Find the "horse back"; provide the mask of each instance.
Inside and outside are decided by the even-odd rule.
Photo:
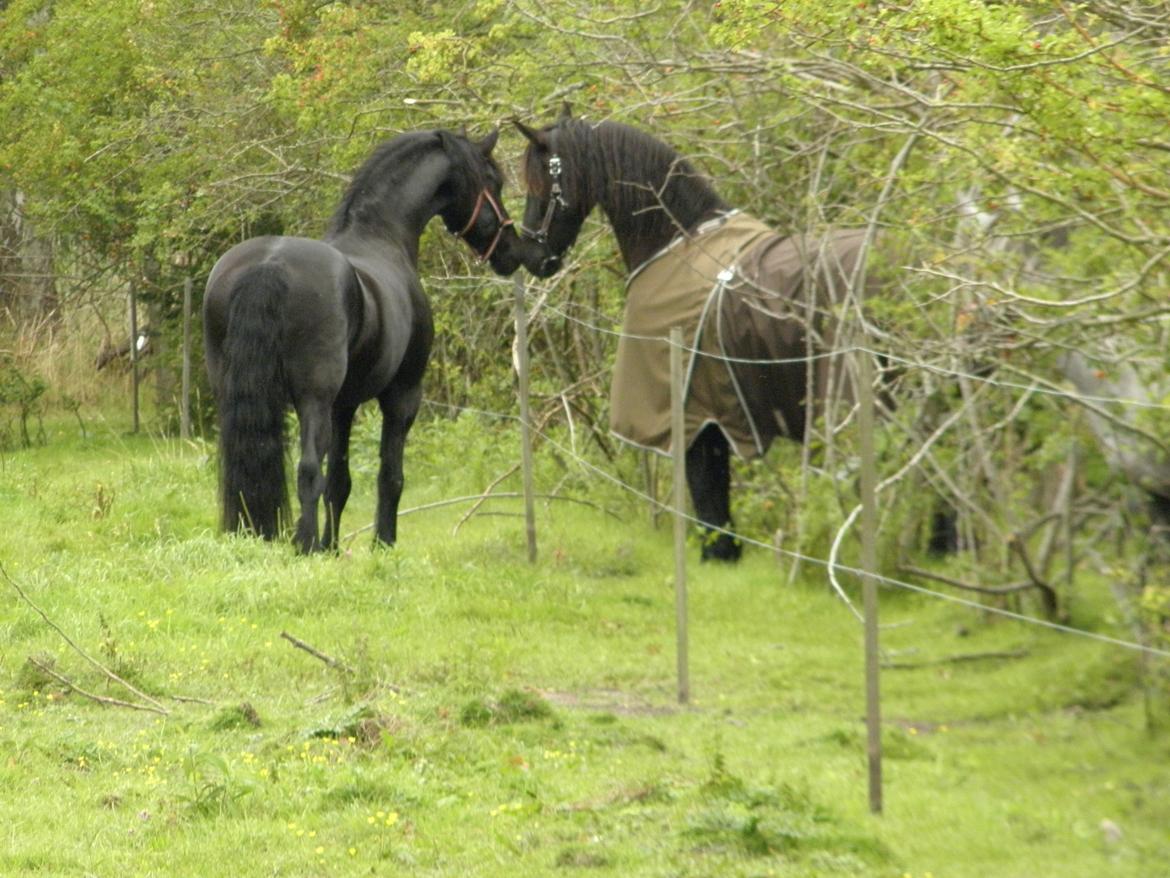
[[[411,261],[402,253],[384,242],[359,247],[348,241],[332,242],[286,236],[253,238],[230,249],[216,264],[209,277],[204,300],[204,320],[207,364],[214,384],[219,373],[231,299],[236,295],[247,295],[247,273],[259,268],[279,274],[284,285],[279,332],[292,396],[327,392],[341,404],[352,407],[382,394],[393,383],[409,387],[421,382],[434,334],[430,309]]]

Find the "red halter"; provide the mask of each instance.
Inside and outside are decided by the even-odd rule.
[[[479,262],[487,261],[494,252],[505,229],[513,224],[513,220],[506,216],[489,189],[485,186],[479,193],[472,212],[466,226],[456,235],[466,241],[466,235],[476,223],[485,200],[489,203],[495,213],[499,226],[496,234],[488,248],[482,253],[476,253]]]

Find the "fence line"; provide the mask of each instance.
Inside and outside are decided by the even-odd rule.
[[[784,548],[757,540],[729,529],[716,527],[714,531],[732,536],[747,545],[751,545],[802,563],[807,563],[829,571],[842,572],[859,578],[867,574],[883,585],[937,598],[957,605],[1069,635],[1078,636],[1147,655],[1170,659],[1170,651],[1026,615],[896,579],[876,572],[868,573],[854,566]],[[625,482],[616,476],[586,459],[544,431],[534,428],[534,432],[550,445],[583,468],[613,484],[625,492],[670,513],[677,511],[668,504]],[[426,405],[459,413],[470,413],[506,421],[519,421],[517,415],[424,400]],[[841,589],[835,593],[860,621],[862,617]],[[685,510],[677,510],[691,525],[702,525],[700,521]]]
[[[909,359],[886,351],[879,351],[864,345],[853,345],[807,355],[776,359],[746,358],[734,357],[701,350],[684,343],[681,349],[688,354],[729,364],[748,365],[782,365],[803,363],[807,364],[826,359],[844,357],[857,353],[865,353],[897,365],[924,370],[940,376],[963,379],[1004,389],[1030,392],[1074,402],[1101,404],[1110,403],[1152,410],[1170,410],[1170,404],[1117,397],[1102,397],[1058,389],[1054,386],[1030,385]],[[545,304],[543,308],[562,318],[597,333],[623,339],[669,344],[670,340],[665,336],[647,336],[609,329],[570,314],[555,305]]]

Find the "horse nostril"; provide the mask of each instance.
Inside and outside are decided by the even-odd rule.
[[[544,259],[540,266],[541,274],[546,277],[556,273],[560,269],[562,264],[561,257],[556,255],[550,255]]]

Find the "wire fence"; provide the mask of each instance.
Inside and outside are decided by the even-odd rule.
[[[1051,620],[1034,617],[1002,607],[973,600],[889,576],[865,571],[839,561],[834,555],[824,558],[765,542],[729,528],[713,528],[717,532],[725,533],[746,545],[757,547],[793,561],[823,569],[832,581],[836,594],[860,621],[861,616],[835,578],[837,572],[859,578],[869,575],[886,587],[903,590],[1039,628],[1096,641],[1153,657],[1170,658],[1170,650],[1075,627]],[[1167,403],[1144,399],[1093,395],[1069,390],[1038,378],[1028,385],[993,374],[985,374],[921,361],[874,349],[866,345],[845,345],[828,351],[810,351],[805,356],[767,360],[739,358],[702,350],[693,344],[683,344],[683,352],[691,356],[712,358],[730,365],[779,365],[853,356],[860,354],[875,357],[905,370],[921,369],[937,375],[974,382],[1015,393],[1038,393],[1053,399],[1084,405],[1133,407],[1137,409],[1162,410],[1170,409]],[[585,471],[615,486],[622,492],[666,513],[683,515],[689,525],[710,527],[686,511],[673,509],[671,505],[626,482],[609,470],[589,460],[546,430],[533,427],[534,435]],[[575,315],[551,303],[542,295],[534,311],[543,310],[592,332],[621,339],[670,344],[668,337],[630,334]],[[451,413],[469,413],[503,422],[521,422],[517,415],[427,400],[427,406]]]
[[[851,565],[767,543],[728,528],[716,528],[718,532],[725,533],[749,545],[828,571],[832,570],[858,577],[870,575],[886,586],[903,590],[1049,630],[1105,643],[1152,656],[1170,659],[1170,651],[1030,616],[1000,607],[971,600],[881,574],[868,573]],[[659,508],[664,512],[681,514],[691,526],[703,525],[700,520],[685,510],[675,510],[667,503],[626,482],[608,470],[590,461],[546,431],[537,429],[535,435],[581,468],[615,486],[628,495]],[[427,406],[453,414],[471,414],[504,422],[520,423],[518,415],[427,400]],[[860,615],[841,591],[838,595],[860,620]],[[469,502],[482,499],[484,494],[461,498]],[[432,504],[417,509],[430,508]]]
[[[731,365],[782,365],[845,358],[863,353],[906,370],[917,369],[948,378],[960,379],[1013,392],[1034,393],[1076,404],[1109,405],[1159,411],[1170,409],[1170,403],[1111,396],[1094,396],[1035,381],[1027,385],[993,374],[984,374],[909,358],[863,345],[852,344],[822,351],[810,351],[802,356],[767,360],[735,357],[700,349],[695,345],[683,343],[682,349],[688,356],[710,358]],[[835,578],[837,573],[858,577],[868,574],[885,586],[911,592],[1037,627],[1098,641],[1151,656],[1170,659],[1170,650],[1113,637],[1030,616],[990,604],[979,602],[874,572],[869,573],[839,561],[836,557],[823,558],[762,541],[728,528],[713,528],[749,546],[754,546],[796,562],[823,569],[830,578],[837,596],[860,621],[861,616]],[[590,461],[547,431],[533,427],[535,435],[565,458],[591,474],[612,484],[621,491],[666,513],[683,515],[690,526],[708,526],[685,510],[675,510],[667,503],[624,481],[610,471]],[[534,310],[543,310],[591,332],[620,339],[670,344],[668,337],[632,334],[585,319],[549,302],[543,295]],[[428,406],[451,414],[468,413],[504,422],[520,423],[519,415],[426,400]],[[478,495],[428,505],[424,508],[480,499]]]
[[[858,353],[865,353],[892,365],[922,370],[944,377],[960,379],[1005,390],[1035,393],[1076,403],[1114,404],[1143,409],[1170,411],[1170,403],[1113,396],[1098,396],[1071,391],[1049,384],[1034,383],[1025,384],[988,375],[903,357],[884,350],[880,351],[864,345],[848,345],[798,356],[783,358],[743,358],[701,349],[685,343],[682,348],[686,354],[732,365],[771,366],[815,363],[824,360],[845,358]],[[541,308],[590,331],[619,339],[669,344],[669,337],[633,334],[599,325],[571,314],[556,306],[545,303]]]

